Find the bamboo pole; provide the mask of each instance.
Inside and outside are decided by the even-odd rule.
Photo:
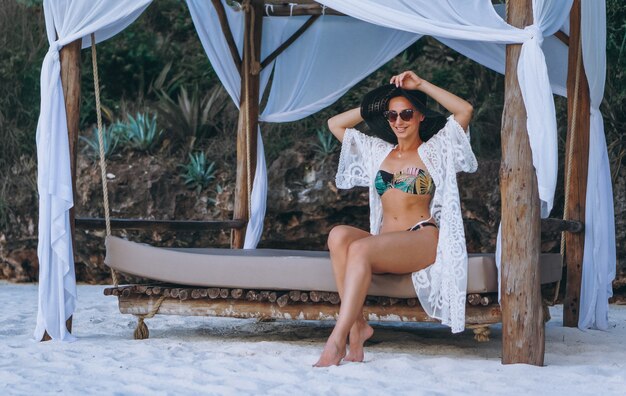
[[[80,84],[81,74],[80,70],[81,60],[81,48],[82,40],[79,39],[63,47],[60,51],[61,77],[64,96],[68,131],[72,185],[74,196],[74,200],[76,200],[76,172],[77,150],[79,131],[80,109]],[[71,228],[72,246],[74,249],[75,243],[75,212],[74,207],[70,209],[69,218]],[[66,327],[70,333],[72,330],[72,316],[66,320]],[[47,341],[51,339],[46,331],[41,341]]]
[[[240,107],[237,137],[237,169],[235,197],[233,219],[242,219],[247,222],[250,218],[250,195],[256,164],[257,127],[259,114],[260,64],[263,6],[262,2],[254,0],[244,4],[245,20]],[[231,248],[243,248],[245,229],[236,229],[231,232]]]
[[[567,92],[568,102],[568,130],[566,142],[565,190],[566,200],[565,212],[567,220],[576,220],[584,222],[585,218],[586,196],[588,169],[590,117],[590,104],[589,89],[582,60],[580,19],[581,15],[580,0],[574,0],[570,13],[570,32],[568,64]],[[578,325],[580,301],[580,293],[582,281],[582,272],[585,232],[574,234],[565,232],[565,261],[567,268],[566,289],[563,310],[564,319],[563,324],[568,327],[574,327]],[[567,159],[571,157],[568,165]]]
[[[501,360],[503,364],[524,363],[541,366],[544,360],[545,338],[540,289],[539,255],[540,249],[540,219],[538,189],[526,127],[526,112],[517,78],[517,65],[522,45],[517,45],[507,45],[506,52],[505,97],[502,126],[502,161],[500,170],[502,205],[502,299],[503,354]],[[532,0],[518,0],[507,2],[507,22],[513,26],[522,27],[532,24]]]

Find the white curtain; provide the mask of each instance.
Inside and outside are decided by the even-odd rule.
[[[418,39],[418,35],[381,27],[346,17],[323,16],[276,59],[271,89],[266,106],[260,117],[261,122],[285,122],[298,120],[316,112],[333,103],[351,87]],[[187,0],[194,24],[209,60],[234,102],[238,105],[241,81],[220,27],[216,12],[210,3],[198,0]],[[258,131],[257,163],[251,201],[251,215],[246,234],[244,248],[255,248],[262,234],[267,192],[267,178],[262,139]],[[294,33],[309,17],[264,18],[262,46],[262,60]],[[243,12],[236,12],[224,4],[231,31],[240,52],[243,44]],[[264,92],[273,65],[269,65],[261,73],[261,93]]]
[[[73,207],[73,196],[66,115],[60,72],[59,51],[63,46],[82,38],[84,47],[90,45],[90,34],[95,32],[97,41],[102,41],[122,30],[139,16],[152,0],[123,1],[95,0],[88,2],[77,0],[44,0],[44,14],[50,48],[43,61],[41,73],[41,107],[36,136],[38,167],[39,213],[39,239],[38,246],[39,268],[39,289],[37,323],[34,333],[35,339],[41,340],[46,330],[52,339],[70,341],[76,339],[66,330],[66,320],[73,314],[76,300],[76,291],[73,252],[68,211]]]
[[[505,74],[505,55],[506,45],[501,43],[444,38],[436,37],[442,43],[476,62],[501,74]],[[542,48],[545,55],[549,78],[553,93],[565,97],[567,96],[566,85],[568,61],[568,47],[555,36],[544,33],[544,40]],[[497,13],[504,19],[505,17],[505,4],[493,5]],[[569,34],[569,18],[566,18],[560,30],[565,34]]]
[[[581,29],[583,61],[590,92],[590,145],[586,201],[585,238],[580,306],[579,329],[595,328],[604,330],[608,328],[608,300],[612,295],[612,283],[616,274],[616,250],[613,197],[609,163],[602,116],[599,109],[603,97],[606,73],[606,8],[604,0],[581,0]]]

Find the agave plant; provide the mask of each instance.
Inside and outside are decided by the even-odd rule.
[[[115,152],[119,142],[119,137],[117,131],[117,126],[114,124],[109,127],[103,126],[102,134],[103,136],[103,146],[105,159],[110,158]],[[92,134],[90,137],[80,136],[80,140],[86,144],[83,150],[89,158],[95,161],[99,158],[100,152],[99,145],[98,130],[96,126],[92,130]]]
[[[331,133],[322,127],[316,130],[317,140],[318,140],[314,145],[315,151],[323,158],[321,159],[325,159],[330,155],[336,151],[338,147],[337,141]]]
[[[196,189],[198,192],[207,187],[211,180],[215,179],[215,170],[216,172],[215,162],[208,163],[204,152],[197,152],[193,154],[189,154],[189,163],[180,165],[183,169],[183,173],[182,175],[184,182],[189,188]]]
[[[150,152],[160,142],[163,131],[157,128],[156,115],[154,115],[150,118],[148,114],[137,113],[135,117],[128,115],[128,122],[124,123],[119,122],[115,124],[115,128],[118,132],[121,139],[131,148],[139,151]]]
[[[174,136],[175,140],[184,141],[188,141],[188,149],[192,148],[195,140],[206,136],[211,127],[215,126],[213,119],[218,112],[228,103],[224,99],[224,90],[220,85],[213,87],[202,99],[197,85],[189,94],[186,88],[181,87],[176,101],[163,90],[158,94],[159,98],[158,110],[165,123],[167,128]]]

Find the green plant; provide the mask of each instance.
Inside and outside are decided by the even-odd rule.
[[[149,114],[137,113],[135,117],[127,115],[128,121],[124,123],[120,122],[114,124],[117,132],[121,141],[125,143],[129,147],[135,150],[143,152],[150,152],[160,143],[163,132],[163,130],[157,128],[157,117],[155,113],[150,119]]]
[[[115,153],[119,140],[119,124],[114,124],[108,127],[104,126],[102,131],[104,155],[105,159],[110,158]],[[99,146],[98,131],[97,127],[92,128],[92,135],[88,137],[84,136],[80,136],[80,140],[85,143],[83,150],[89,158],[95,161],[99,158],[100,152]]]
[[[215,179],[215,162],[208,163],[204,152],[197,152],[194,154],[189,154],[189,163],[180,165],[183,169],[184,173],[182,175],[185,184],[190,188],[195,189],[199,192],[203,189],[207,187],[211,180]],[[219,185],[218,188],[222,189]]]
[[[215,129],[216,125],[213,119],[218,112],[224,108],[226,102],[224,96],[224,91],[221,85],[216,85],[211,89],[207,93],[203,98],[200,98],[200,91],[197,85],[196,85],[190,95],[185,87],[181,87],[176,100],[163,90],[158,93],[159,101],[157,105],[159,113],[164,120],[167,129],[171,135],[173,140],[182,141],[186,141],[189,150],[193,149],[194,144],[196,140],[204,137],[208,137],[211,133],[211,129]]]
[[[314,145],[315,150],[317,155],[325,159],[337,150],[338,146],[337,139],[325,128],[323,127],[316,130],[317,141]]]

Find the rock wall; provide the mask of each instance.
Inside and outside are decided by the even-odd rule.
[[[367,229],[369,224],[367,189],[337,190],[333,180],[338,158],[337,152],[323,157],[302,145],[285,150],[270,166],[267,214],[265,221],[265,230],[259,247],[291,249],[324,250],[329,231],[336,224],[348,224]],[[178,164],[174,161],[160,156],[146,156],[130,153],[123,158],[109,161],[108,184],[113,217],[129,218],[194,220],[231,219],[233,206],[234,173],[227,170],[218,171],[216,182],[201,192],[188,189],[175,172]],[[476,174],[459,174],[459,182],[468,252],[493,252],[500,214],[499,173],[499,160],[481,160]],[[38,269],[36,251],[37,197],[14,197],[11,226],[0,232],[0,278],[18,282],[31,282],[37,280]],[[77,230],[76,235],[76,273],[79,282],[96,283],[110,283],[110,274],[103,264],[103,230]],[[189,247],[194,246],[228,247],[230,239],[229,231],[161,233],[142,231],[114,231],[115,234],[137,241],[163,246]],[[85,158],[79,161],[76,211],[79,217],[103,217],[99,169]],[[616,290],[626,290],[626,249],[625,245],[626,181],[620,176],[614,186],[618,260]],[[542,251],[559,252],[559,235],[542,234]],[[556,214],[563,196],[557,195]],[[127,277],[125,281],[135,281]]]

